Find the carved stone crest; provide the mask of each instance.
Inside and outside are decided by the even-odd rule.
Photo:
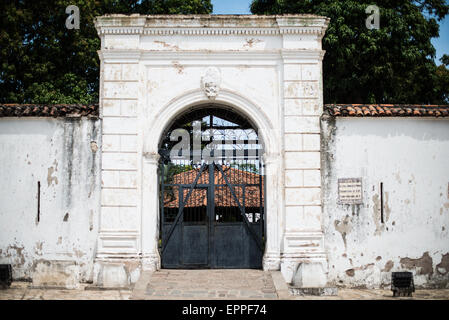
[[[204,74],[201,79],[201,86],[204,91],[205,95],[211,100],[216,98],[220,90],[221,78],[220,70],[218,68],[214,67],[210,67],[206,69]]]

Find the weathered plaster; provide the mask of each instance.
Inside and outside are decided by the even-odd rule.
[[[0,179],[5,187],[0,194],[0,263],[12,263],[14,279],[33,279],[35,285],[48,285],[73,286],[80,281],[92,281],[93,259],[95,255],[95,243],[97,238],[100,192],[100,158],[95,156],[91,147],[92,143],[100,145],[100,121],[92,119],[0,118],[0,125]],[[37,222],[37,215],[38,181],[40,181],[40,216]],[[55,277],[53,281],[49,275],[54,271]],[[66,279],[63,274],[71,278]]]
[[[449,157],[449,129],[448,120],[429,118],[397,118],[387,119],[365,118],[332,118],[322,116],[322,150],[323,154],[322,171],[325,241],[329,264],[329,282],[334,285],[341,286],[373,288],[390,285],[392,271],[412,271],[415,276],[415,284],[419,287],[446,287],[449,282],[447,260],[449,249],[449,212],[446,205],[449,171],[447,164]],[[363,186],[363,205],[344,205],[338,204],[337,178],[361,177]],[[381,216],[381,201],[380,186],[383,182],[383,223]]]
[[[102,204],[95,273],[96,283],[105,286],[113,274],[127,275],[123,270],[124,262],[134,260],[141,262],[142,268],[153,270],[160,268],[158,248],[159,203],[157,186],[158,146],[160,138],[173,119],[192,108],[207,104],[231,109],[246,116],[257,128],[265,146],[264,158],[267,185],[266,211],[267,225],[266,248],[263,263],[265,270],[281,270],[287,282],[292,282],[297,270],[317,270],[300,275],[302,284],[321,286],[326,277],[327,267],[323,244],[320,173],[319,118],[322,112],[322,80],[321,65],[324,52],[320,46],[329,19],[308,15],[276,16],[130,16],[112,15],[96,18],[96,25],[102,44],[99,54],[101,59],[101,112],[103,119],[102,184]],[[203,80],[211,69],[217,81],[211,92]],[[316,263],[320,268],[306,268],[308,263]],[[123,285],[132,283],[128,277]]]

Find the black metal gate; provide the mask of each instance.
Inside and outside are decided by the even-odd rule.
[[[256,132],[244,118],[228,110],[204,107],[179,118],[169,129],[160,147],[161,161],[160,166],[161,250],[162,268],[261,268],[264,248],[264,186],[263,165],[259,158],[262,149],[253,147],[259,145]],[[179,133],[194,139],[207,133],[207,139],[201,139],[200,147],[202,152],[195,150],[195,140],[183,145],[189,150],[182,156],[178,156],[183,151],[173,153],[174,143],[179,143],[179,139],[169,139],[174,131],[180,129]],[[213,142],[222,141],[211,149],[203,142]],[[196,121],[201,121],[203,128],[195,131]],[[203,152],[199,160],[194,157]],[[205,151],[209,157],[204,157]]]

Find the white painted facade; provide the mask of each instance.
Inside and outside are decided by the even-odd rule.
[[[190,107],[208,103],[224,105],[247,117],[255,124],[265,145],[264,161],[267,178],[266,211],[267,235],[263,265],[266,270],[281,270],[287,282],[291,282],[299,263],[315,262],[324,266],[314,274],[303,275],[311,285],[321,285],[326,266],[321,219],[320,152],[320,117],[323,108],[321,67],[323,55],[321,41],[328,22],[326,18],[305,15],[285,16],[129,16],[111,15],[97,18],[96,24],[101,40],[101,113],[103,122],[102,175],[102,204],[96,263],[96,282],[100,285],[118,285],[112,279],[126,279],[130,283],[136,280],[138,273],[135,262],[142,262],[143,270],[160,268],[160,259],[157,248],[159,215],[157,182],[158,144],[162,134],[173,118]],[[208,97],[202,86],[202,78],[211,66],[220,74],[217,97]]]
[[[353,287],[358,286],[372,288],[390,285],[392,271],[413,271],[415,285],[427,287],[448,287],[449,281],[449,119],[420,118],[330,118],[323,122],[323,193],[325,242],[329,263],[328,281],[333,285]],[[363,204],[338,204],[338,178],[362,178]],[[381,182],[383,186],[383,224],[381,214]]]
[[[92,281],[93,263],[96,249],[95,244],[97,239],[100,196],[100,156],[98,148],[101,143],[101,123],[98,119],[76,118],[55,119],[49,118],[0,118],[0,180],[2,184],[0,195],[0,263],[12,264],[14,279],[33,279],[36,285],[44,284],[54,286],[76,287],[81,282]],[[48,273],[53,273],[53,277],[48,277]]]

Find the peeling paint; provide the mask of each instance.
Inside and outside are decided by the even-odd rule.
[[[148,80],[147,83],[147,92],[150,93],[154,90],[158,88],[158,83],[155,81]]]
[[[366,270],[366,269],[374,267],[374,263],[370,263],[370,264],[365,265],[359,268],[356,268],[356,270],[360,269],[361,270]]]
[[[374,234],[375,235],[380,235],[384,229],[384,225],[381,223],[381,219],[380,214],[381,216],[380,209],[380,205],[381,207],[379,196],[380,195],[376,194],[372,196],[373,205],[373,209],[372,214],[373,220],[375,224],[376,228]]]
[[[172,49],[176,51],[178,51],[180,49],[179,46],[167,43],[168,42],[155,40],[154,42],[153,40],[154,43],[162,45],[165,48]]]
[[[180,61],[172,61],[172,64],[175,69],[177,69],[178,74],[183,74],[184,72],[184,66],[183,66],[178,62]]]
[[[335,228],[341,235],[342,236],[345,247],[346,249],[347,245],[347,241],[346,237],[348,233],[349,234],[351,230],[351,226],[350,223],[351,219],[349,215],[347,215],[341,223],[339,220],[335,220],[334,222]]]
[[[77,289],[79,286],[79,266],[73,261],[51,261],[43,259],[35,260],[32,267],[33,277],[33,286],[58,287],[63,287],[69,289]]]
[[[95,141],[91,141],[90,144],[91,149],[93,153],[96,153],[98,150],[98,146],[96,142]]]
[[[38,241],[35,246],[35,253],[38,255],[42,255],[43,242],[42,241]]]
[[[93,229],[93,214],[94,216],[93,210],[90,210],[89,221],[89,231],[92,231]]]
[[[12,258],[17,259],[18,262],[16,263],[11,263],[14,265],[21,265],[25,264],[25,257],[24,250],[24,246],[13,245],[9,245],[6,250],[6,254],[4,254],[4,257],[8,258]]]
[[[390,261],[387,261],[383,269],[381,270],[385,272],[390,272],[390,271],[393,267],[394,266],[394,262],[392,260],[388,260]]]
[[[75,138],[74,140],[76,122],[74,121],[66,120],[64,127],[64,151],[63,153],[65,168],[67,175],[64,181],[64,207],[69,208],[72,200],[72,186],[73,166],[73,162],[75,158],[75,152],[76,148],[74,148]]]
[[[391,208],[389,206],[389,192],[385,192],[385,202],[384,206],[385,210],[385,222],[389,222],[388,221],[390,217],[391,212]]]
[[[98,146],[96,141],[98,133],[98,129],[96,126],[92,126],[92,128],[90,136],[91,139],[95,139],[91,142],[91,150],[93,151],[92,156],[90,167],[90,187],[89,191],[88,198],[91,198],[93,192],[94,192],[96,185],[96,173],[98,169],[97,160],[96,162],[97,156],[96,151],[98,150]],[[93,143],[95,148],[92,148]]]
[[[348,276],[350,277],[354,277],[355,273],[355,270],[353,269],[349,269],[345,271]]]
[[[40,118],[3,121],[0,125],[0,133],[13,127],[19,133],[7,136],[0,134],[0,143],[10,150],[10,155],[1,157],[4,170],[0,173],[2,180],[9,186],[1,196],[2,209],[0,223],[4,222],[5,227],[0,229],[1,247],[1,263],[9,263],[13,265],[13,280],[31,280],[33,273],[32,265],[34,261],[42,259],[47,260],[55,259],[68,260],[72,258],[80,267],[83,262],[84,266],[79,268],[80,280],[87,281],[92,279],[92,270],[97,234],[88,230],[96,225],[100,203],[100,146],[98,136],[101,132],[101,120],[84,118],[80,119],[62,118]],[[36,222],[38,209],[36,183],[40,181],[41,188],[40,193],[42,218],[37,226]],[[21,159],[26,152],[31,152],[21,167],[17,165],[16,160]],[[73,251],[73,247],[79,251],[77,257]],[[70,213],[65,220],[64,219],[66,213]],[[24,143],[16,144],[21,139]],[[9,148],[14,143],[16,148]],[[27,166],[27,161],[33,162]],[[31,158],[31,154],[37,155]],[[27,138],[23,139],[24,134]]]
[[[449,253],[447,253],[442,256],[441,261],[436,267],[437,272],[442,275],[446,275],[449,271]]]
[[[53,173],[57,172],[57,170],[58,164],[56,159],[53,164],[55,165],[48,168],[47,179],[47,183],[49,188],[52,184],[54,182],[56,186],[58,183],[58,179],[56,176],[52,176],[53,174]]]
[[[72,250],[74,251],[76,257],[80,258],[84,256],[86,254],[80,250],[76,249]]]
[[[255,45],[254,44],[263,42],[262,40],[253,38],[252,38],[244,40],[246,41],[246,44],[242,47],[247,48],[251,48]]]
[[[330,283],[335,283],[347,287],[353,287],[365,284],[370,288],[379,288],[390,284],[392,271],[412,271],[415,275],[415,287],[420,288],[448,288],[449,270],[444,268],[443,256],[449,252],[448,231],[448,213],[449,202],[446,196],[448,188],[448,168],[447,164],[449,140],[449,122],[432,119],[379,119],[336,117],[332,127],[335,133],[331,135],[326,110],[321,119],[321,159],[323,222],[328,263],[336,268],[329,268],[328,278]],[[357,215],[351,215],[351,207],[338,205],[338,177],[362,176],[365,187],[363,191],[364,204]],[[347,246],[341,245],[343,220],[347,214],[351,216],[351,232],[345,235]],[[409,161],[406,150],[415,150],[420,161]],[[380,186],[383,182],[383,224],[381,220],[381,203]],[[375,266],[359,271],[359,265],[374,262]],[[432,154],[436,155],[435,161],[431,161]],[[427,162],[430,166],[422,166]]]
[[[364,265],[359,267],[349,269],[345,271],[348,276],[353,277],[355,276],[355,271],[360,270],[365,270],[374,266],[375,265],[371,263],[371,264]]]
[[[422,256],[421,258],[415,259],[408,258],[408,257],[400,259],[401,266],[409,270],[419,268],[417,274],[420,275],[432,275],[433,273],[433,263],[432,259],[429,254],[429,252],[425,252]]]
[[[348,206],[349,209],[349,207],[351,208],[352,216],[357,216],[361,213],[360,212],[362,205],[360,204],[352,204],[350,205],[345,205],[343,206]]]

